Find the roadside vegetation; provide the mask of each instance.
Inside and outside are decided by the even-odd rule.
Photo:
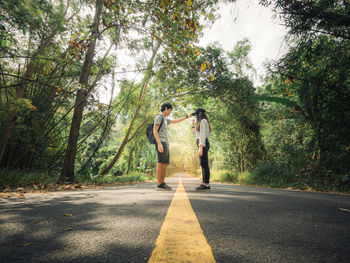
[[[204,47],[197,45],[204,30],[219,18],[218,5],[241,1],[182,1],[158,0],[142,1],[82,0],[42,1],[38,4],[32,1],[5,0],[0,5],[0,189],[37,186],[121,183],[149,180],[155,177],[156,157],[154,146],[148,143],[145,134],[147,124],[152,122],[163,102],[170,102],[174,107],[173,118],[181,117],[199,107],[206,109],[213,129],[211,136],[210,165],[213,171],[212,180],[252,185],[350,192],[350,36],[349,29],[350,3],[346,1],[317,0],[309,1],[260,0],[261,6],[271,6],[289,31],[286,37],[287,51],[279,60],[266,62],[267,73],[258,87],[252,83],[257,74],[250,60],[251,43],[247,38],[232,44],[232,50],[226,51],[216,42]],[[182,125],[170,126],[171,172],[184,172],[195,173],[199,166],[194,137],[191,133],[190,122],[186,121]],[[133,67],[122,65],[118,59],[125,54],[136,62]],[[129,72],[138,73],[137,77],[129,77]],[[107,103],[102,97],[112,97]]]

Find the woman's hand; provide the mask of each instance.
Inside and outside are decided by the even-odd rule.
[[[193,127],[195,123],[195,119],[192,119],[192,125]]]
[[[203,149],[201,146],[198,151],[198,156],[201,156],[199,157],[203,156]]]
[[[162,153],[163,151],[163,147],[161,143],[159,144],[158,145],[158,151]]]

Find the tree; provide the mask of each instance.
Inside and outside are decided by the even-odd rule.
[[[134,121],[139,117],[139,113],[141,109],[143,100],[150,80],[152,76],[153,67],[156,59],[164,64],[167,62],[172,63],[171,59],[166,51],[169,50],[173,53],[180,54],[180,59],[176,57],[173,61],[190,59],[195,57],[195,48],[192,48],[190,43],[193,42],[198,41],[198,34],[195,32],[200,30],[200,27],[198,18],[200,13],[213,6],[217,1],[199,1],[195,4],[190,1],[178,1],[174,2],[170,1],[160,1],[153,5],[152,15],[150,15],[151,32],[152,38],[156,40],[157,44],[153,47],[151,59],[148,63],[139,98],[137,103],[138,105],[129,126],[122,143],[111,163],[102,171],[102,174],[106,174],[110,170],[120,157],[126,144],[130,141],[129,137],[132,130]],[[156,55],[161,46],[163,44],[164,51],[158,59]]]
[[[290,34],[304,37],[305,38],[315,37],[320,34],[326,34],[346,40],[350,40],[350,3],[346,0],[311,0],[307,1],[299,0],[276,0],[272,1],[268,0],[261,0],[260,3],[265,6],[271,5],[272,3],[275,12],[285,21],[285,26],[290,29]]]
[[[323,36],[319,36],[317,39],[304,42],[293,48],[276,64],[274,68],[270,68],[275,80],[274,89],[270,90],[276,95],[281,95],[290,100],[295,102],[297,106],[291,106],[290,109],[294,114],[301,115],[307,123],[309,123],[313,131],[313,138],[311,152],[309,157],[316,165],[315,170],[311,173],[321,175],[326,180],[332,181],[334,178],[331,174],[341,174],[346,173],[350,170],[349,162],[350,158],[349,151],[346,146],[350,141],[347,131],[348,124],[350,126],[349,111],[350,94],[348,88],[350,76],[346,69],[349,68],[349,42],[344,42],[340,45],[338,41],[331,37]]]
[[[348,189],[350,184],[349,171],[350,155],[348,147],[349,137],[346,131],[349,124],[349,74],[347,70],[349,66],[349,23],[350,5],[348,1],[330,1],[324,0],[302,1],[260,1],[265,5],[273,4],[275,12],[281,16],[289,30],[290,47],[288,53],[282,58],[270,66],[263,97],[258,98],[262,101],[275,102],[285,107],[272,106],[268,103],[265,109],[266,113],[278,110],[279,119],[285,120],[281,127],[289,128],[293,126],[295,131],[305,131],[305,136],[301,133],[289,131],[284,137],[296,141],[299,148],[289,152],[299,152],[299,156],[304,156],[304,160],[297,165],[289,154],[285,154],[285,163],[294,163],[298,171],[293,170],[295,178],[305,178],[309,184],[313,184],[317,187],[328,188]]]
[[[7,27],[17,27],[23,30],[24,35],[26,32],[28,26],[31,36],[40,35],[38,28],[42,29],[45,25],[45,21],[49,26],[49,30],[45,31],[41,34],[42,40],[40,44],[36,48],[29,58],[25,71],[21,77],[18,76],[19,81],[15,86],[15,94],[12,101],[9,104],[7,112],[6,121],[2,128],[0,136],[0,163],[3,161],[5,150],[15,125],[15,122],[18,116],[18,108],[23,100],[26,89],[34,74],[40,71],[38,61],[38,57],[46,52],[49,47],[53,45],[53,40],[62,29],[64,24],[69,22],[73,18],[75,14],[65,19],[65,17],[69,8],[69,3],[66,7],[61,3],[58,7],[54,8],[50,3],[45,1],[40,6],[31,6],[27,3],[23,3],[22,1],[17,1],[13,2],[5,2],[0,6],[4,12],[4,17],[8,16],[9,25],[1,21],[1,28],[2,48],[1,52],[3,56],[9,55],[14,57],[15,51],[16,50],[6,47],[6,41],[17,43],[17,41],[11,33],[7,33]],[[42,20],[32,14],[36,13],[41,13],[46,11],[48,15],[48,21]],[[24,12],[26,16],[22,16]]]
[[[168,87],[168,93],[173,94],[180,91],[189,95],[184,98],[184,103],[188,103],[195,107],[203,107],[207,109],[212,121],[214,133],[218,133],[216,137],[220,142],[226,153],[226,162],[229,167],[241,171],[252,170],[256,165],[258,160],[263,159],[264,148],[261,141],[258,109],[258,103],[252,101],[249,99],[255,95],[255,89],[252,83],[247,76],[253,75],[254,71],[249,61],[248,55],[250,48],[249,41],[244,40],[237,43],[232,52],[225,52],[217,44],[213,44],[204,49],[197,50],[200,54],[196,60],[183,61],[177,68],[164,68],[159,76],[160,81],[171,83]]]
[[[101,18],[102,10],[103,0],[96,0],[96,6],[95,15],[93,23],[93,28],[91,33],[91,37],[88,48],[86,53],[84,62],[80,77],[80,83],[82,88],[78,90],[76,97],[73,116],[70,132],[67,148],[62,171],[59,181],[61,183],[66,182],[64,181],[73,182],[74,180],[74,167],[76,151],[77,144],[79,133],[80,126],[82,119],[84,107],[86,104],[89,89],[88,86],[89,75],[93,61],[97,39],[99,35],[99,27]]]
[[[135,121],[139,116],[140,111],[142,106],[143,99],[146,93],[146,90],[148,86],[148,84],[152,76],[152,73],[154,62],[155,57],[160,47],[161,43],[162,42],[157,42],[153,48],[151,58],[147,66],[147,69],[144,76],[142,87],[140,94],[138,98],[136,110],[130,123],[127,131],[121,145],[118,150],[118,151],[112,161],[106,168],[106,169],[102,171],[102,174],[106,174],[113,166],[119,158],[125,146],[129,141],[129,137],[133,127],[133,125]],[[146,122],[139,128],[140,130],[146,123]]]

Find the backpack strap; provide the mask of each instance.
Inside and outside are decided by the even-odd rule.
[[[157,115],[160,115],[162,118],[162,120],[160,125],[158,129],[158,133],[159,131],[162,126],[164,121],[164,117],[160,114]]]

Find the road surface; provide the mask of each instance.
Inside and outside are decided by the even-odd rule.
[[[261,262],[350,262],[350,196],[332,194],[281,190],[213,183],[211,191],[197,192],[193,189],[200,184],[199,179],[188,177],[184,174],[178,174],[166,180],[174,191],[155,191],[155,183],[146,183],[134,185],[77,191],[57,192],[42,194],[26,194],[25,198],[14,197],[7,199],[0,199],[0,262],[163,262]]]

